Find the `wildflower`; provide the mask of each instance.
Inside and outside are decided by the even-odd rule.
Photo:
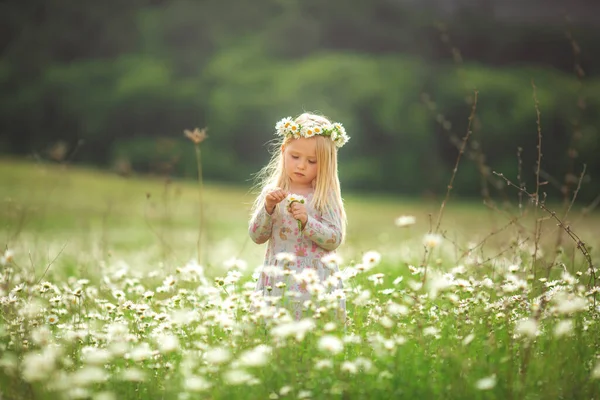
[[[401,282],[403,281],[403,276],[401,276],[397,277],[393,282],[392,281],[393,285],[397,285]]]
[[[288,263],[292,264],[296,262],[296,256],[292,253],[285,252],[281,252],[281,253],[276,254],[276,260],[281,262]]]
[[[298,342],[302,341],[307,333],[315,328],[316,324],[311,318],[306,318],[299,321],[289,322],[283,323],[272,328],[271,333],[274,336],[281,339],[284,339],[290,336],[294,336]]]
[[[334,355],[339,353],[343,351],[344,345],[342,341],[338,337],[331,335],[325,335],[319,339],[318,348],[322,351],[330,353]]]
[[[48,315],[46,319],[46,322],[51,325],[56,325],[54,324],[58,323],[59,319],[55,314],[50,314],[52,315]]]
[[[358,368],[356,364],[352,362],[348,361],[345,361],[341,364],[340,369],[341,371],[350,373],[351,374],[355,374],[358,372]]]
[[[228,260],[224,262],[224,266],[228,269],[237,269],[243,271],[247,269],[247,263],[243,260],[239,259],[235,257],[233,257]]]
[[[333,366],[333,361],[329,359],[320,359],[322,360],[317,360],[315,364],[315,369],[319,370],[332,368]]]
[[[231,357],[229,350],[220,347],[216,347],[206,351],[204,354],[204,358],[208,364],[213,364],[217,365],[222,364],[228,361]]]
[[[179,341],[177,336],[170,334],[165,334],[157,339],[159,350],[164,354],[173,352],[179,349]]]
[[[104,382],[108,379],[108,375],[104,368],[95,366],[86,366],[81,369],[75,372],[71,377],[72,381],[75,385],[83,386],[87,386],[96,383]]]
[[[141,344],[131,350],[125,357],[137,362],[149,359],[152,357],[153,353],[148,343],[142,342]]]
[[[269,360],[269,356],[271,352],[271,347],[264,345],[259,345],[253,349],[245,351],[240,355],[239,360],[240,365],[247,367],[257,367],[261,366],[266,365]]]
[[[120,300],[126,299],[125,298],[125,293],[121,290],[113,290],[112,294],[115,299]]]
[[[390,302],[387,307],[387,312],[392,315],[396,316],[401,315],[407,315],[409,311],[408,307],[404,305],[399,304],[392,302]]]
[[[363,256],[362,260],[362,264],[368,269],[370,269],[376,266],[380,263],[381,259],[381,254],[375,251],[367,251]]]
[[[144,372],[140,369],[134,367],[126,369],[120,375],[121,380],[126,381],[137,382],[141,382],[145,380],[145,376]]]
[[[31,335],[32,341],[36,344],[41,346],[46,345],[49,341],[51,337],[51,333],[49,329],[45,326],[40,326],[32,331]]]
[[[151,291],[146,291],[145,293],[144,291],[143,297],[147,300],[151,299],[153,298],[155,293]]]
[[[383,316],[379,321],[379,322],[384,328],[388,328],[388,329],[394,326],[394,322],[388,317],[387,316]]]
[[[377,273],[368,277],[368,280],[373,281],[374,285],[379,285],[383,284],[383,279],[385,275],[382,273]]]
[[[399,227],[405,227],[416,224],[416,218],[413,216],[405,215],[398,217],[395,221],[395,225]]]
[[[197,128],[196,128],[192,131],[185,129],[184,132],[185,136],[191,140],[194,144],[199,144],[202,142],[208,137],[206,133],[206,127],[201,130]]]
[[[82,348],[81,352],[82,354],[82,361],[87,364],[96,365],[103,365],[107,363],[111,360],[113,356],[111,352],[105,349],[102,349],[90,346]]]
[[[17,285],[10,291],[13,293],[19,293],[23,291],[25,287],[25,284],[23,283],[21,283]]]
[[[329,322],[325,324],[323,328],[324,331],[329,332],[334,331],[336,328],[336,324],[333,322]]]
[[[429,278],[426,283],[427,287],[428,287],[429,295],[432,299],[436,298],[438,293],[452,286],[451,279],[446,275],[441,274],[435,271],[432,271]]]
[[[211,388],[212,384],[204,378],[196,375],[186,376],[184,383],[185,388],[190,391],[194,392],[198,392],[205,391]]]
[[[306,390],[302,390],[298,392],[297,398],[300,399],[310,398],[312,394],[310,391]]]
[[[279,289],[283,289],[287,286],[285,282],[277,282],[275,285],[275,287]]]
[[[94,394],[95,395],[91,398],[94,400],[115,400],[117,399],[115,395],[111,392],[103,391],[105,392],[101,392]]]
[[[6,249],[3,256],[1,257],[0,258],[0,265],[5,265],[12,262],[14,257],[14,253],[12,250],[8,249]]]
[[[333,270],[335,270],[337,266],[341,265],[343,261],[341,257],[338,255],[334,253],[324,256],[321,260],[325,265],[327,267]]]
[[[488,390],[492,389],[496,386],[497,380],[496,376],[497,375],[493,374],[489,376],[479,380],[475,383],[475,387],[480,390]]]
[[[425,235],[423,239],[423,243],[426,247],[433,248],[437,247],[441,244],[442,240],[442,239],[441,235],[437,234],[429,233]]]
[[[600,363],[597,363],[593,370],[592,371],[591,375],[591,379],[600,379]]]
[[[465,337],[462,341],[463,346],[467,346],[468,344],[472,342],[472,341],[475,337],[476,336],[472,333],[471,333]]]
[[[175,278],[172,276],[170,275],[166,277],[165,278],[163,281],[163,286],[167,288],[172,287],[176,282]]]
[[[426,336],[437,336],[439,333],[439,329],[433,326],[428,326],[423,329],[423,335]]]
[[[572,314],[576,312],[586,310],[588,306],[586,299],[575,295],[568,295],[564,293],[560,293],[556,295],[554,299],[556,303],[556,311],[560,314]]]
[[[531,319],[525,319],[518,322],[515,328],[515,331],[518,335],[525,336],[532,338],[538,335],[538,324],[536,320],[529,318]]]
[[[293,389],[291,386],[287,385],[282,387],[281,386],[279,393],[281,396],[285,396],[290,393]]]
[[[226,371],[223,375],[223,378],[226,383],[232,385],[238,385],[249,384],[255,378],[251,374],[241,369],[234,369]]]
[[[22,374],[23,378],[28,382],[32,382],[44,380],[49,377],[55,368],[56,360],[60,355],[60,349],[54,346],[46,346],[42,353],[26,353],[23,357],[21,365],[23,369]]]
[[[297,202],[302,204],[306,204],[306,200],[303,196],[295,194],[289,194],[287,198],[288,202],[287,208],[289,213],[290,211],[291,213],[291,208],[293,204],[293,203]],[[298,229],[302,229],[302,224],[300,220],[298,220]]]
[[[565,320],[563,320],[559,322],[558,323],[555,327],[554,330],[554,335],[558,338],[564,336],[566,336],[571,335],[574,327],[573,321],[569,319]]]

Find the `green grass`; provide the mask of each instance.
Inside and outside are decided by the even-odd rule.
[[[203,194],[206,238],[204,270],[188,262],[197,258],[198,216],[198,189],[195,183],[147,177],[124,178],[108,172],[0,159],[0,233],[4,246],[15,254],[0,269],[0,398],[188,399],[347,398],[387,399],[392,398],[502,399],[599,398],[599,316],[584,257],[564,234],[556,246],[560,231],[552,220],[542,221],[539,244],[544,250],[533,260],[535,220],[549,215],[526,204],[525,215],[509,223],[518,213],[516,203],[493,210],[478,202],[449,199],[440,228],[446,239],[426,252],[422,236],[436,226],[441,201],[345,193],[349,224],[347,239],[340,251],[344,262],[346,300],[349,320],[345,327],[333,315],[338,301],[319,296],[306,312],[308,328],[305,337],[296,337],[304,326],[252,303],[252,271],[261,263],[264,248],[249,241],[246,229],[252,195],[247,188],[207,183]],[[600,216],[582,216],[577,205],[567,219],[573,230],[590,246],[592,259],[596,262]],[[226,268],[225,262],[233,257],[247,261],[248,270],[240,274]],[[396,228],[393,220],[400,215],[414,215],[418,223],[408,228]],[[363,253],[373,250],[381,254],[382,262],[364,269]],[[463,252],[474,244],[478,246],[467,255]]]

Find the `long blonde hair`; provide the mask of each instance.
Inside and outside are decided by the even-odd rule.
[[[311,206],[322,212],[328,207],[332,207],[341,213],[342,237],[345,237],[347,220],[343,202],[338,174],[337,148],[334,142],[328,137],[315,134],[317,165],[317,174]],[[278,187],[286,191],[290,189],[290,181],[285,172],[283,150],[284,146],[296,139],[289,137],[284,137],[273,142],[272,156],[268,164],[256,174],[257,183],[254,187],[262,193],[267,187]],[[310,113],[303,113],[294,120],[298,125],[310,125],[324,126],[332,123],[326,117]],[[258,196],[253,205],[252,210],[253,215],[263,206],[264,196]]]

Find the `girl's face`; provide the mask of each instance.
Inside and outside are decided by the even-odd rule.
[[[299,138],[291,141],[285,145],[282,149],[284,160],[285,172],[291,181],[293,186],[304,187],[311,187],[313,181],[317,176],[316,138]]]

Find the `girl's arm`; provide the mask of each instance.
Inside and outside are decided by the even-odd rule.
[[[325,250],[332,251],[339,247],[342,241],[342,226],[341,213],[332,207],[327,207],[323,213],[320,221],[309,215],[307,219],[307,222],[303,230],[303,235],[311,240]]]
[[[254,242],[258,244],[262,244],[266,242],[270,239],[272,232],[273,220],[272,215],[269,215],[266,211],[264,203],[264,194],[262,204],[256,211],[252,217],[249,224],[249,234],[251,238]],[[277,207],[275,207],[274,213],[277,212]]]

